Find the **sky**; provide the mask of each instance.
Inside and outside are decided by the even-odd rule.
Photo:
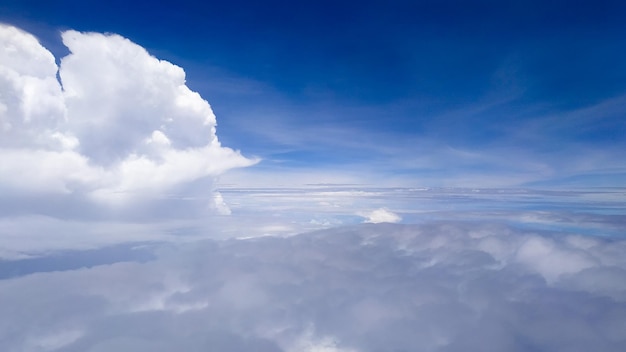
[[[626,5],[616,1],[203,1],[67,1],[0,0],[0,351],[209,351],[336,352],[401,351],[624,351],[626,347],[626,161]]]
[[[626,70],[624,5],[620,2],[514,1],[367,1],[356,3],[345,1],[260,2],[252,1],[213,2],[179,1],[147,5],[142,2],[104,2],[58,1],[2,1],[0,19],[35,34],[58,59],[68,53],[58,33],[66,29],[118,34],[147,49],[152,55],[185,68],[187,85],[209,102],[219,118],[219,135],[224,144],[263,160],[256,168],[241,169],[225,182],[255,186],[273,186],[276,174],[289,175],[280,183],[295,184],[323,182],[334,183],[340,178],[356,183],[385,183],[390,186],[466,187],[569,186],[623,186],[626,182],[622,157],[625,129],[623,118]]]

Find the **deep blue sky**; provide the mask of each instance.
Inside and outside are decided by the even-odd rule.
[[[211,103],[218,117],[218,135],[224,144],[265,159],[257,168],[270,174],[312,170],[366,175],[364,182],[395,178],[400,184],[473,186],[506,185],[566,185],[625,186],[626,164],[620,156],[626,145],[626,6],[619,1],[206,1],[106,2],[3,0],[0,4],[0,21],[18,26],[38,36],[42,43],[60,57],[65,53],[57,32],[67,29],[118,33],[147,48],[154,55],[185,68],[189,85]]]

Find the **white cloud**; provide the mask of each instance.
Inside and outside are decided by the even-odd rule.
[[[220,192],[215,192],[214,197],[214,199],[215,207],[220,215],[230,215],[231,211],[227,204],[225,202]]]
[[[63,146],[56,143],[54,135],[61,137],[63,131],[59,129],[59,124],[63,123],[66,111],[63,99],[61,87],[56,79],[57,67],[53,55],[39,44],[33,36],[13,27],[0,24],[0,47],[2,51],[0,58],[0,137],[0,148],[41,148],[57,150]]]
[[[158,247],[156,261],[119,263],[81,269],[82,262],[75,263],[76,270],[41,273],[0,281],[0,349],[6,351],[33,351],[47,346],[56,351],[151,351],[155,350],[302,351],[493,351],[514,350],[623,351],[626,346],[626,274],[626,241],[568,235],[555,236],[523,231],[498,224],[440,222],[415,225],[368,224],[283,238],[267,237],[244,240],[211,241]],[[566,260],[558,263],[558,270],[546,270],[546,266],[532,262],[543,254]]]
[[[396,223],[401,221],[401,217],[393,212],[384,208],[380,208],[364,214],[362,216],[366,218],[365,222],[370,223]]]
[[[151,208],[163,194],[174,194],[180,198],[190,194],[196,196],[204,194],[208,200],[203,208],[213,208],[217,203],[212,201],[213,179],[229,169],[253,165],[257,160],[246,159],[237,151],[221,146],[215,133],[216,119],[208,103],[185,85],[185,74],[182,68],[152,56],[143,48],[120,36],[67,31],[62,34],[63,41],[70,51],[58,68],[52,54],[31,35],[16,28],[0,24],[0,44],[4,53],[0,57],[0,149],[0,188],[19,198],[23,194],[42,196],[41,202],[51,193],[112,210],[131,216],[148,201]]]

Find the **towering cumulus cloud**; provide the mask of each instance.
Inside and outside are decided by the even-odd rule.
[[[47,207],[41,203],[80,206],[84,214],[123,214],[130,217],[156,211],[171,213],[163,200],[167,198],[168,208],[177,200],[186,199],[190,209],[216,208],[212,184],[214,177],[232,168],[248,166],[256,162],[242,156],[239,152],[221,146],[215,132],[216,120],[209,104],[197,93],[185,86],[185,73],[180,67],[152,56],[143,48],[120,36],[67,31],[62,34],[63,42],[71,51],[57,68],[54,56],[31,35],[11,26],[0,25],[0,44],[3,52],[0,56],[0,158],[0,187],[15,206],[48,214],[58,212],[59,207]],[[189,202],[191,193],[197,201]],[[186,207],[173,206],[180,211]]]

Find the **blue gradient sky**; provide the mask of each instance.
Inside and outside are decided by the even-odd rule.
[[[38,352],[161,351],[371,352],[376,351],[626,351],[626,147],[626,4],[600,1],[178,1],[128,2],[0,0],[0,351]]]
[[[448,186],[471,187],[532,186],[536,187],[626,186],[626,163],[622,158],[626,145],[626,5],[617,1],[358,1],[309,1],[149,2],[19,1],[0,3],[0,21],[16,25],[32,33],[59,58],[67,53],[57,33],[65,29],[118,33],[147,48],[150,53],[185,68],[188,85],[210,102],[218,118],[218,134],[223,144],[264,159],[259,165],[225,175],[222,182],[247,186],[325,182],[350,182],[399,186]]]

